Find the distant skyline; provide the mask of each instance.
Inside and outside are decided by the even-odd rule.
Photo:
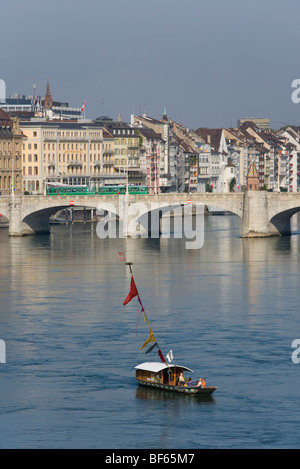
[[[49,2],[42,0],[2,0],[0,38],[2,43],[0,76],[6,83],[6,95],[17,93],[29,95],[33,93],[33,82],[36,77],[36,93],[44,97],[48,78],[53,100],[69,102],[70,106],[79,107],[86,102],[86,118],[94,119],[102,114],[116,119],[119,113],[128,122],[132,113],[139,114],[146,112],[150,117],[161,118],[165,106],[168,116],[190,128],[236,126],[238,118],[251,117],[270,117],[271,127],[278,128],[286,124],[300,125],[300,105],[291,101],[293,80],[300,79],[299,44],[300,3],[296,0],[253,0],[249,2],[238,0],[213,0],[206,2],[199,0],[153,0],[149,2],[134,0],[111,0],[107,2],[99,0],[53,0]]]

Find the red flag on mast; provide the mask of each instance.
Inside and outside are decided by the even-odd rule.
[[[138,296],[138,293],[133,276],[132,276],[131,280],[131,284],[130,291],[125,300],[123,303],[123,305],[125,305],[131,301],[134,297]]]

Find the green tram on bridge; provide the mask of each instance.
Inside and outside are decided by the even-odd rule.
[[[104,195],[117,194],[117,195],[126,193],[126,187],[125,185],[121,185],[115,186],[117,185],[113,186],[105,186],[99,187],[98,191],[98,195]],[[128,187],[128,193],[131,194],[148,194],[148,186],[130,185]]]
[[[75,185],[57,184],[53,183],[47,185],[46,194],[50,196],[61,195],[67,195],[71,196],[82,195],[118,195],[126,193],[126,185],[117,185],[105,186],[99,187],[98,191],[94,188],[84,185]],[[128,187],[128,194],[148,194],[148,186],[130,185]]]
[[[96,190],[87,186],[67,186],[60,185],[62,186],[47,186],[46,193],[46,194],[51,196],[60,195],[68,195],[72,196],[79,195],[96,195]]]

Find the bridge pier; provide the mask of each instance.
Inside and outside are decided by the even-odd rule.
[[[27,225],[26,223],[22,222],[22,198],[17,196],[11,196],[9,202],[9,236],[19,236],[30,235],[34,234],[34,230]]]
[[[119,207],[119,217],[122,234],[122,237],[140,237],[147,238],[149,234],[148,219],[148,213],[147,206],[143,202],[139,202],[135,203],[130,200],[129,201],[127,196],[123,196],[125,197],[120,198]]]
[[[267,191],[246,191],[244,194],[244,208],[242,220],[242,237],[245,238],[262,237],[279,236],[282,234],[290,234],[290,219],[282,220],[275,225],[269,221],[267,194]]]

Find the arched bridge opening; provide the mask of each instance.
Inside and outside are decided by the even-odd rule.
[[[62,223],[68,223],[81,222],[96,221],[106,216],[107,217],[119,219],[117,213],[108,211],[105,203],[99,203],[97,207],[93,206],[88,206],[85,204],[81,205],[77,203],[73,205],[67,204],[55,205],[31,212],[24,216],[21,221],[23,228],[23,234],[29,234],[33,233],[40,234],[48,234],[50,231],[50,225],[55,222]],[[56,218],[57,214],[62,213],[63,211],[65,216],[61,216]]]
[[[291,220],[294,215],[300,212],[300,205],[299,207],[295,207],[287,210],[282,211],[277,214],[270,219],[270,223],[274,226],[275,230],[281,235],[291,235]]]

